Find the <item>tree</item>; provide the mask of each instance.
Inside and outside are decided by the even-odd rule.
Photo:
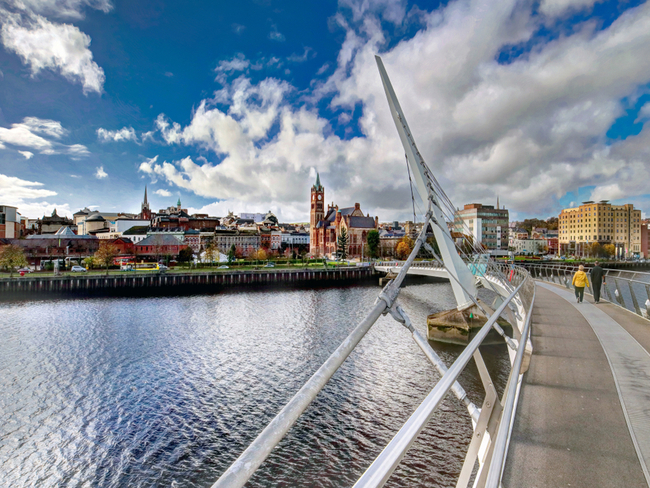
[[[367,241],[368,253],[370,257],[377,258],[379,253],[380,238],[378,230],[370,230],[367,235]]]
[[[95,252],[94,258],[99,265],[106,267],[106,273],[108,276],[108,270],[109,266],[113,264],[113,259],[119,255],[119,251],[117,247],[111,243],[105,241],[101,243],[99,249]]]
[[[92,257],[85,257],[82,262],[85,266],[88,269],[92,269],[94,264],[94,258]]]
[[[28,265],[23,249],[19,246],[15,245],[8,245],[3,247],[0,253],[0,267],[1,267],[10,271],[10,276],[13,276],[13,272],[17,269]]]
[[[407,259],[411,252],[411,250],[408,244],[408,243],[403,240],[402,240],[397,244],[396,249],[396,255],[398,259],[403,260]]]
[[[208,244],[208,245],[205,249],[204,253],[205,259],[209,262],[211,267],[214,260],[215,256],[218,252],[215,245],[212,242]]]
[[[236,248],[235,244],[232,244],[229,250],[227,255],[228,257],[228,263],[231,264],[235,261],[236,255]]]
[[[348,235],[346,230],[343,226],[337,240],[337,249],[336,253],[338,258],[342,260],[347,259],[348,253]]]
[[[609,257],[610,257],[614,256],[616,252],[616,248],[614,244],[605,244],[603,247],[604,253]]]
[[[194,253],[192,249],[188,246],[180,250],[178,257],[178,261],[182,263],[189,263],[192,259],[194,255]]]

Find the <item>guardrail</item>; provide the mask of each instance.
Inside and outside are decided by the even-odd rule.
[[[405,262],[390,262],[398,275],[387,284],[379,295],[371,311],[231,466],[219,478],[212,488],[236,488],[244,485],[284,436],[381,315],[389,314],[410,331],[415,342],[442,376],[436,385],[382,452],[356,483],[354,487],[378,487],[383,486],[442,401],[450,391],[465,404],[473,424],[474,431],[456,487],[467,487],[473,476],[475,488],[497,488],[500,483],[523,373],[527,367],[526,355],[530,355],[531,349],[529,339],[530,324],[535,297],[534,281],[524,268],[516,267],[502,269],[493,262],[479,272],[494,274],[493,278],[506,281],[503,287],[508,293],[480,331],[448,369],[427,341],[412,325],[409,318],[397,303],[400,287],[410,267],[438,266],[431,262],[414,262],[414,258],[424,241],[424,230],[418,238],[413,251]],[[503,337],[508,345],[512,368],[503,396],[499,398],[482,357],[479,348],[491,329],[500,330],[496,320],[509,307],[517,318],[518,325],[512,324],[517,338]],[[476,363],[486,394],[480,409],[471,402],[457,380],[472,358]],[[512,272],[506,279],[504,271]],[[389,263],[374,263],[376,267]]]
[[[614,304],[645,318],[650,320],[650,273],[624,270],[603,268],[602,298]],[[528,264],[524,265],[535,278],[565,286],[571,290],[572,276],[578,270],[578,266],[558,264],[543,264]],[[591,275],[591,268],[584,267],[589,280],[589,286],[584,292],[593,296],[593,281]]]

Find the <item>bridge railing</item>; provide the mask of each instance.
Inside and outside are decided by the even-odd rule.
[[[650,273],[635,271],[603,268],[603,284],[601,288],[601,298],[650,320]],[[545,264],[546,263],[534,264],[527,263],[525,266],[534,278],[562,285],[571,290],[573,274],[578,270],[578,266],[553,263]],[[591,268],[585,267],[584,271],[586,272],[589,280],[589,287],[585,288],[585,293],[592,295],[594,287],[591,275]]]
[[[290,429],[298,418],[317,395],[380,316],[388,314],[410,331],[414,340],[442,377],[400,430],[357,482],[354,487],[381,487],[387,481],[430,418],[450,391],[465,404],[474,427],[474,431],[456,487],[467,487],[474,476],[474,487],[498,488],[504,464],[522,376],[526,368],[525,356],[530,354],[529,333],[535,294],[534,281],[523,267],[513,267],[507,287],[507,296],[503,296],[500,305],[489,317],[486,323],[449,368],[443,362],[427,341],[411,323],[407,315],[397,302],[400,287],[409,269],[436,266],[443,269],[438,263],[413,261],[425,237],[424,230],[416,242],[414,250],[405,262],[374,263],[376,267],[392,266],[398,275],[383,288],[370,312],[252,443],[216,482],[212,488],[233,488],[243,486]],[[508,309],[515,314],[517,323],[512,325],[517,338],[503,337],[508,345],[512,368],[506,388],[500,399],[497,393],[479,349],[492,328],[503,333],[496,321]],[[475,407],[457,380],[472,358],[476,363],[486,394],[481,408]],[[493,274],[491,278],[501,280],[505,279],[505,272],[492,264],[484,270]]]

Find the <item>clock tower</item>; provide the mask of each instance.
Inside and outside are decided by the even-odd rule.
[[[321,248],[321,244],[318,240],[319,233],[315,231],[317,224],[324,219],[324,189],[321,184],[319,174],[317,173],[316,183],[312,186],[311,191],[310,229],[310,253],[315,256],[323,254],[323,250]]]

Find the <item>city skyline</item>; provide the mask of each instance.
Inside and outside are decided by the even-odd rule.
[[[226,7],[177,5],[166,1],[141,7],[107,0],[50,2],[5,2],[0,9],[0,203],[15,206],[32,219],[57,211],[68,216],[83,207],[136,212],[147,184],[152,208],[164,208],[181,198],[190,211],[224,216],[227,212],[274,212],[282,221],[306,221],[309,216],[309,190],[319,170],[330,201],[350,202],[351,196],[382,221],[407,220],[412,215],[406,166],[374,63],[374,53],[383,58],[423,156],[457,206],[473,202],[494,203],[497,194],[514,219],[555,216],[582,201],[607,199],[615,203],[632,203],[646,214],[649,207],[650,62],[644,54],[650,47],[650,11],[649,4],[545,0],[534,7],[503,1],[495,5],[479,1],[429,2],[342,1],[315,6],[260,0]]]

